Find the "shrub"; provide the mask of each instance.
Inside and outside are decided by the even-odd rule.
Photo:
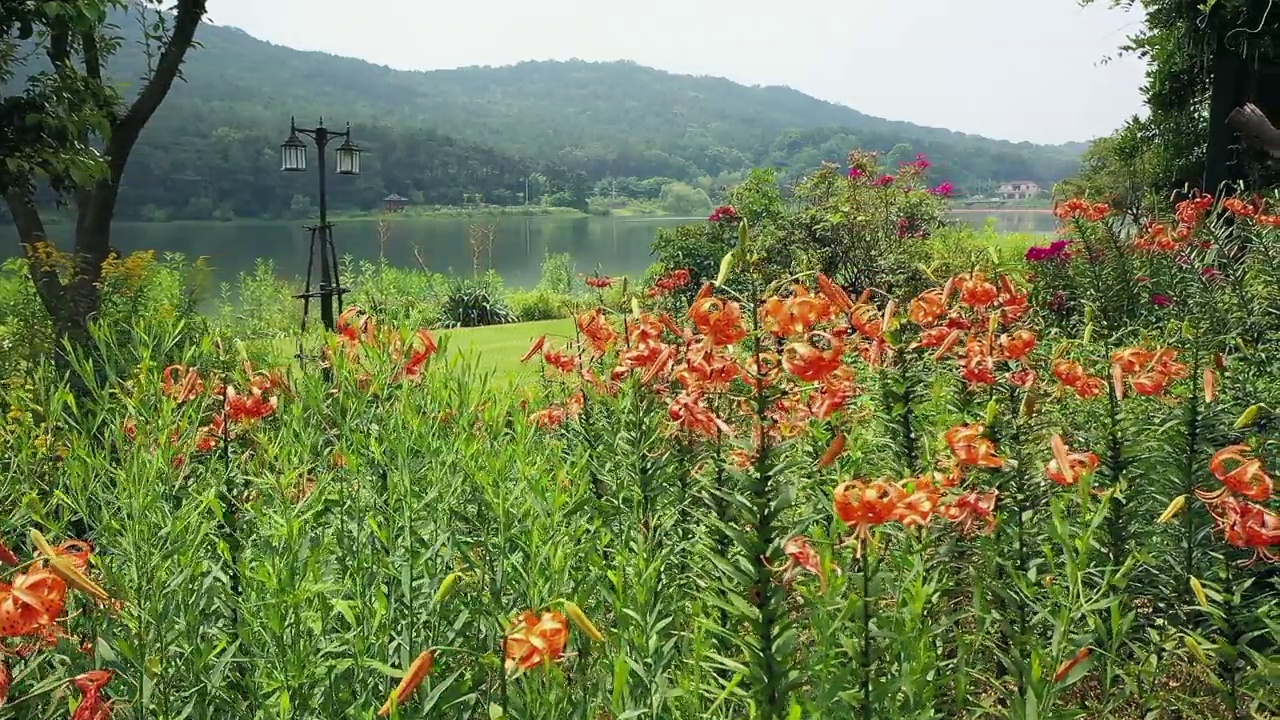
[[[525,322],[564,318],[570,315],[569,304],[570,300],[569,296],[556,293],[540,288],[530,291],[518,291],[511,294],[509,300],[512,311],[520,322]]]
[[[554,294],[567,295],[573,293],[575,267],[572,256],[568,253],[547,253],[542,262],[538,289],[547,291]]]
[[[507,304],[500,286],[492,282],[490,277],[481,280],[459,279],[452,280],[442,300],[440,310],[440,326],[445,327],[471,327],[504,324],[518,321],[516,315]]]

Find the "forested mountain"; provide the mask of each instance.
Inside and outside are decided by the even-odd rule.
[[[362,177],[336,181],[334,204],[370,208],[391,191],[427,203],[457,203],[468,193],[498,204],[522,201],[525,176],[536,171],[546,176],[564,204],[581,204],[592,183],[606,177],[725,178],[756,165],[776,166],[793,175],[827,160],[840,161],[854,146],[911,156],[922,151],[935,163],[934,175],[964,188],[979,180],[1028,179],[1050,184],[1075,172],[1083,146],[1040,146],[1000,141],[876,118],[781,87],[747,87],[724,79],[676,75],[630,63],[526,62],[514,66],[407,72],[322,53],[299,51],[260,41],[237,29],[205,24],[196,35],[202,47],[189,54],[182,84],[176,86],[145,133],[126,174],[120,209],[123,216],[207,217],[214,213],[250,216],[287,214],[314,185],[314,176],[278,173],[278,145],[286,137],[290,115],[312,125],[322,114],[332,127],[349,120],[365,153]],[[144,74],[146,64],[136,17],[117,20],[123,42],[108,71],[123,83]]]

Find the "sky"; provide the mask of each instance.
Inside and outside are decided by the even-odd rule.
[[[279,45],[358,58],[399,69],[423,70],[553,59],[627,60],[673,72],[725,77],[744,84],[781,85],[876,116],[1015,141],[1050,143],[1087,140],[1108,134],[1141,109],[1142,61],[1117,53],[1127,36],[1141,28],[1141,13],[1110,9],[1106,0],[1082,9],[1076,0],[739,0],[733,3],[708,0],[649,0],[635,5],[588,0],[208,0],[209,19]]]

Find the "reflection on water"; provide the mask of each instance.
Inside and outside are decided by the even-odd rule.
[[[642,275],[651,263],[650,246],[659,228],[701,221],[701,218],[655,218],[539,217],[535,218],[504,218],[491,221],[461,218],[392,220],[385,244],[381,243],[376,220],[337,223],[333,232],[339,253],[360,260],[376,260],[381,256],[396,266],[419,267],[419,260],[436,273],[471,274],[475,258],[467,238],[470,225],[494,223],[493,242],[479,257],[480,270],[495,269],[511,288],[537,285],[542,259],[549,253],[569,253],[582,273],[598,270],[609,275]],[[272,260],[280,276],[295,277],[305,274],[309,236],[300,223],[240,221],[229,223],[118,223],[113,229],[113,244],[124,253],[140,250],[208,257],[218,282],[233,282],[237,274],[251,270],[259,258]],[[998,213],[957,213],[952,218],[981,227],[991,216],[1001,232],[1051,232],[1056,225],[1052,214],[1041,212],[1006,212]],[[20,253],[12,225],[0,226],[0,259]],[[72,227],[55,224],[49,231],[60,247],[68,247]]]

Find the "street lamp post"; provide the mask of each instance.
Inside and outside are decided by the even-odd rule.
[[[291,135],[281,146],[282,172],[305,172],[307,164],[307,147],[298,134],[312,138],[318,152],[319,196],[320,224],[305,226],[310,232],[310,242],[305,290],[294,298],[303,300],[302,329],[305,333],[311,298],[319,298],[322,323],[329,332],[337,330],[333,298],[337,296],[339,306],[347,289],[342,287],[338,275],[337,256],[332,234],[332,226],[327,217],[327,200],[326,147],[330,141],[340,138],[344,140],[335,153],[337,174],[354,176],[359,174],[361,149],[352,142],[350,124],[344,132],[331,131],[325,127],[322,118],[317,128],[298,128],[291,117]],[[317,290],[312,292],[312,275],[316,253],[320,255],[320,282]]]

